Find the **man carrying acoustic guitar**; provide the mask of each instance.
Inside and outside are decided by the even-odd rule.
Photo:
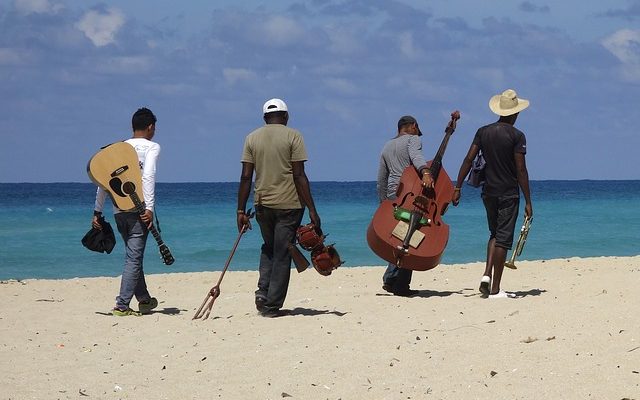
[[[407,166],[412,165],[419,171],[422,177],[422,186],[428,188],[433,188],[434,183],[430,171],[427,167],[425,158],[422,153],[421,133],[416,119],[411,116],[402,116],[398,122],[398,135],[386,143],[381,154],[377,180],[377,191],[380,202],[389,199],[395,199],[397,190],[403,171]],[[411,297],[419,292],[409,288],[412,275],[412,270],[398,267],[390,262],[383,276],[383,289],[398,296]]]
[[[516,295],[499,289],[507,252],[512,247],[515,227],[519,209],[520,190],[522,190],[525,200],[525,215],[531,217],[533,213],[530,193],[528,172],[525,161],[526,147],[526,138],[523,132],[513,127],[520,112],[528,107],[529,101],[517,97],[515,90],[509,89],[500,94],[493,96],[489,102],[490,110],[499,116],[499,121],[479,128],[460,168],[452,201],[453,205],[458,206],[463,182],[470,170],[472,163],[479,151],[483,154],[486,162],[485,171],[485,180],[482,191],[482,197],[486,212],[490,236],[487,246],[487,258],[486,265],[479,289],[483,296],[491,298],[510,298]]]
[[[121,234],[125,244],[126,255],[119,294],[116,298],[116,304],[112,311],[114,316],[138,316],[148,313],[158,305],[157,299],[151,296],[147,289],[143,268],[143,260],[149,229],[153,224],[153,215],[155,200],[155,182],[156,164],[160,151],[160,145],[150,140],[154,137],[157,119],[150,109],[140,108],[133,114],[132,121],[133,137],[124,141],[131,145],[136,151],[142,174],[142,189],[144,197],[145,211],[141,214],[137,210],[129,211],[123,211],[114,206],[114,215],[118,230]],[[94,228],[101,229],[99,218],[102,213],[107,192],[98,186],[95,203],[92,224]],[[139,311],[135,311],[129,307],[131,300],[135,296],[138,301]]]

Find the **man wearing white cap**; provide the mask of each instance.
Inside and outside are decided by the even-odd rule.
[[[500,117],[497,122],[478,129],[471,146],[460,168],[452,201],[454,205],[458,205],[463,182],[470,170],[472,163],[480,150],[486,160],[485,173],[485,180],[482,190],[482,198],[486,210],[490,236],[487,247],[487,261],[479,289],[483,296],[491,298],[504,298],[515,297],[514,294],[499,289],[507,251],[512,248],[515,226],[519,209],[520,189],[525,197],[525,215],[532,216],[533,212],[530,194],[528,173],[525,160],[526,148],[526,139],[525,134],[513,126],[520,112],[529,106],[529,101],[518,97],[514,90],[509,89],[500,94],[492,97],[489,102],[489,109]]]
[[[266,124],[250,133],[245,140],[242,157],[242,170],[238,195],[237,220],[239,232],[246,223],[250,227],[249,218],[246,212],[246,204],[250,193],[253,176],[255,171],[254,200],[256,215],[264,243],[261,248],[258,287],[255,293],[255,302],[257,310],[265,317],[276,317],[282,315],[281,309],[287,294],[291,268],[291,257],[287,246],[294,241],[296,231],[300,224],[307,206],[311,221],[321,234],[321,222],[316,210],[304,166],[307,156],[303,138],[300,132],[287,126],[289,117],[287,105],[280,99],[273,98],[263,105],[263,118]]]

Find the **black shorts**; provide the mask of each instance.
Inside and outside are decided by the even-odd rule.
[[[509,196],[498,197],[488,196],[483,194],[482,197],[486,211],[489,230],[491,235],[491,239],[495,238],[495,246],[503,247],[508,250],[512,248],[514,234],[514,230],[518,215],[519,207],[519,197]]]

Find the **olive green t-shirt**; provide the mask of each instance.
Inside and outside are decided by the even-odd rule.
[[[301,203],[294,184],[292,170],[292,162],[307,161],[307,155],[302,135],[299,131],[280,124],[268,124],[253,131],[246,137],[241,161],[254,164],[255,177],[254,192],[254,204],[276,209],[297,209],[302,208]]]

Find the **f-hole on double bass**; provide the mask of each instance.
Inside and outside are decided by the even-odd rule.
[[[427,165],[434,180],[434,187],[426,189],[422,186],[422,180],[416,168],[410,165],[403,172],[398,186],[396,200],[384,200],[377,209],[367,230],[367,243],[374,253],[383,259],[402,268],[421,271],[432,269],[438,265],[448,242],[449,234],[449,226],[442,220],[453,195],[454,187],[450,178],[442,166],[442,159],[450,137],[454,132],[460,115],[459,111],[454,111],[445,130],[445,135],[435,156]]]

